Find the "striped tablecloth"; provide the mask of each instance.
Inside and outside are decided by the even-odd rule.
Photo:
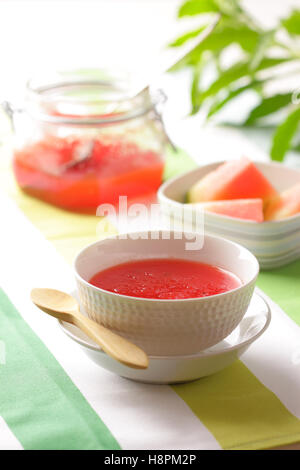
[[[273,319],[267,332],[243,355],[242,359],[221,372],[191,383],[173,386],[144,385],[121,378],[103,370],[89,360],[76,345],[63,334],[55,320],[42,314],[30,301],[29,294],[33,286],[45,286],[71,291],[75,288],[70,264],[76,252],[85,245],[97,239],[96,226],[99,234],[99,217],[72,214],[55,208],[22,194],[15,185],[4,151],[0,159],[0,205],[1,213],[0,280],[0,449],[260,449],[300,441],[300,265],[299,261],[276,271],[261,273],[258,282],[259,287],[272,298]],[[192,165],[188,159],[182,158],[167,168],[168,176]]]

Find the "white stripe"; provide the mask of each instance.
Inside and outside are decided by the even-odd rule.
[[[53,247],[9,199],[3,196],[0,200],[0,213],[4,223],[1,229],[0,257],[1,261],[0,284],[25,319],[46,345],[90,404],[98,414],[124,449],[220,449],[218,442],[179,396],[169,386],[154,386],[135,383],[121,378],[101,369],[89,360],[74,343],[67,339],[54,320],[42,313],[30,303],[29,294],[31,287],[46,286],[71,291],[75,288],[71,269]]]
[[[23,448],[18,440],[14,435],[2,417],[0,415],[0,451],[3,450],[23,450]]]
[[[300,418],[300,327],[292,320],[272,301],[265,294],[264,296],[270,304],[272,309],[273,317],[269,328],[263,336],[243,355],[242,359],[245,364],[265,386],[272,390],[291,413]]]

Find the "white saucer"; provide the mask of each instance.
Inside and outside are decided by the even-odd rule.
[[[223,369],[231,364],[236,360],[248,349],[250,345],[260,337],[268,327],[271,320],[271,310],[265,299],[262,298],[259,294],[255,293],[252,299],[249,307],[243,319],[239,325],[226,339],[210,348],[193,355],[181,356],[150,356],[149,367],[145,370],[140,370],[132,369],[115,361],[101,350],[97,345],[75,326],[61,321],[59,321],[61,327],[64,333],[71,339],[79,344],[88,357],[101,367],[120,376],[140,382],[156,384],[171,384],[192,381],[215,373]]]

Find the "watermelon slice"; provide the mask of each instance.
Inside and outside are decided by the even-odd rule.
[[[271,221],[283,219],[294,215],[298,213],[300,214],[300,183],[299,183],[288,189],[283,192],[278,196],[269,202],[266,208],[265,213],[265,220]]]
[[[224,215],[240,219],[258,222],[263,222],[264,218],[263,213],[263,203],[262,199],[257,198],[255,199],[240,199],[209,202],[198,204],[203,207],[205,211],[212,212],[217,214]]]
[[[275,189],[265,177],[250,160],[245,157],[237,161],[230,161],[220,165],[217,169],[211,172],[205,176],[191,188],[187,195],[187,201],[192,203],[199,202],[222,200],[241,199],[246,199],[261,198],[265,202],[278,194]]]

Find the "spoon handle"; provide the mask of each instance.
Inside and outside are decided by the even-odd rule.
[[[82,331],[99,345],[108,355],[127,366],[137,369],[146,369],[149,364],[149,360],[147,354],[137,346],[124,338],[114,333],[108,329],[81,314],[76,314],[73,319],[72,323],[82,330]]]

